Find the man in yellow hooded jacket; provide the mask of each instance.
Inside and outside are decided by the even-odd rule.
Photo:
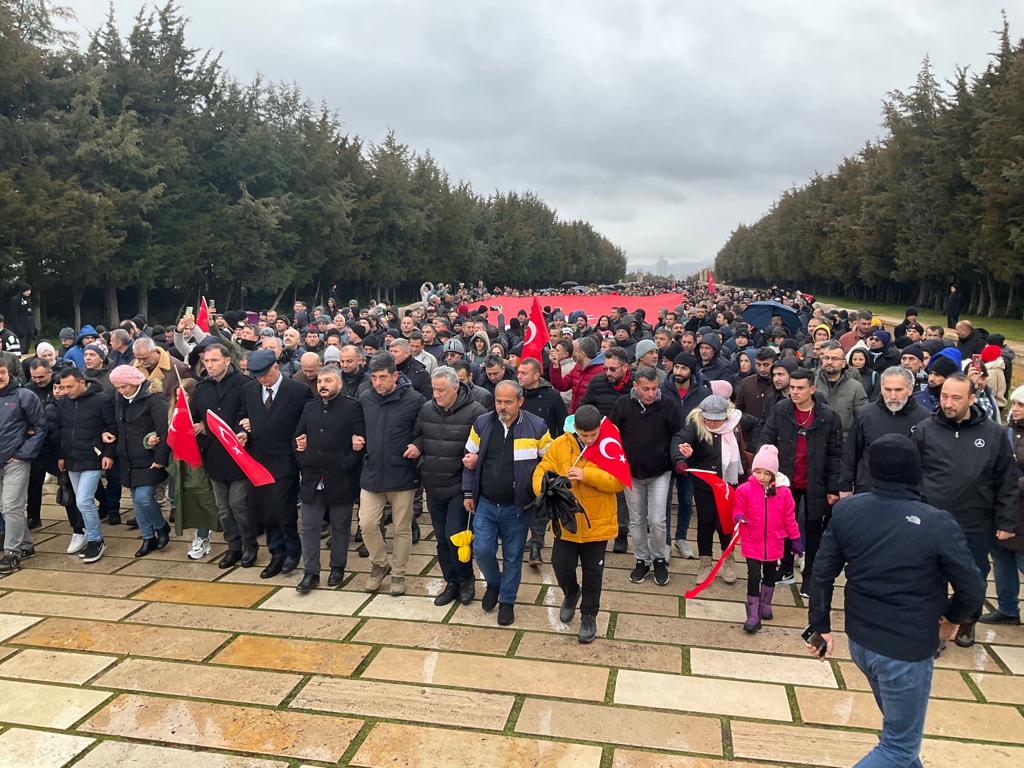
[[[580,456],[583,450],[597,440],[602,416],[595,407],[587,405],[578,407],[575,413],[575,434],[566,432],[552,442],[533,474],[534,491],[539,494],[545,471],[549,470],[571,479],[573,492],[587,514],[577,513],[575,534],[563,529],[554,540],[551,557],[551,564],[564,597],[560,612],[560,620],[567,625],[574,618],[576,607],[580,603],[581,620],[578,640],[586,645],[596,638],[596,619],[599,608],[605,555],[608,541],[618,536],[618,524],[616,494],[624,489],[620,481]],[[582,589],[576,577],[577,563],[582,567]]]

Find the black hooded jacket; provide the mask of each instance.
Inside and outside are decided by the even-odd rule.
[[[853,424],[848,434],[841,465],[839,491],[860,493],[872,490],[873,484],[868,465],[868,451],[872,443],[881,436],[894,433],[910,437],[916,426],[930,416],[929,412],[912,396],[900,411],[892,413],[886,406],[883,398],[865,404],[857,410]]]
[[[565,420],[567,415],[567,409],[564,401],[560,394],[552,387],[548,381],[541,379],[537,388],[523,389],[523,409],[543,419],[548,426],[549,432],[552,438],[556,438],[562,434]]]
[[[444,410],[432,399],[426,402],[420,407],[415,426],[413,442],[421,452],[420,471],[423,486],[428,495],[442,499],[448,499],[462,495],[463,458],[466,453],[466,444],[471,428],[478,417],[488,411],[472,395],[466,384],[460,384],[456,399],[451,408]]]

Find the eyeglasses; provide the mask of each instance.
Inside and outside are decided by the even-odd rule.
[[[620,370],[623,366],[619,365],[621,366],[614,366],[616,367],[609,366],[605,366],[604,370],[607,372],[616,372]]]

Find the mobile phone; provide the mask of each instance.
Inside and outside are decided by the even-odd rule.
[[[189,315],[189,316],[193,315],[193,306],[189,305],[191,306],[186,307],[185,311],[185,315]]]
[[[827,651],[827,642],[821,636],[821,635],[810,626],[807,626],[801,635],[806,643],[817,649],[817,656],[824,657]]]
[[[972,366],[974,370],[980,372],[982,369],[982,358],[980,354],[972,354]]]

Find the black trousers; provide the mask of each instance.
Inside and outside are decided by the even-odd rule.
[[[582,615],[595,616],[599,609],[607,541],[578,543],[555,538],[552,549],[551,564],[559,586],[565,595],[574,594],[581,589],[576,574],[577,563],[582,567],[582,595],[580,610]]]
[[[29,521],[40,520],[43,485],[48,468],[52,465],[52,473],[57,476],[57,462],[41,458],[37,458],[32,461],[30,471],[27,494],[26,516]]]
[[[827,514],[819,519],[809,519],[806,507],[806,490],[791,488],[797,510],[799,525],[805,548],[804,565],[802,573],[802,586],[808,589],[812,578],[814,561],[830,516]],[[786,538],[784,545],[784,553],[781,563],[781,572],[785,575],[792,575],[794,571],[794,558],[791,539]],[[803,501],[804,515],[798,514]]]
[[[747,573],[747,596],[759,597],[761,584],[767,587],[774,587],[776,583],[777,573],[777,563],[774,561],[760,561],[749,558],[746,559]]]
[[[291,557],[298,561],[301,554],[301,542],[297,525],[297,508],[299,484],[299,476],[288,476],[276,479],[274,483],[258,487],[250,486],[248,494],[248,507],[251,518],[257,524],[264,523],[266,531],[267,546],[272,558],[286,558]]]
[[[698,553],[700,557],[711,557],[713,553],[713,540],[717,531],[720,544],[723,551],[728,545],[731,539],[731,532],[727,533],[722,530],[713,491],[709,485],[699,478],[695,478],[693,482],[693,496],[697,512],[697,531]]]

